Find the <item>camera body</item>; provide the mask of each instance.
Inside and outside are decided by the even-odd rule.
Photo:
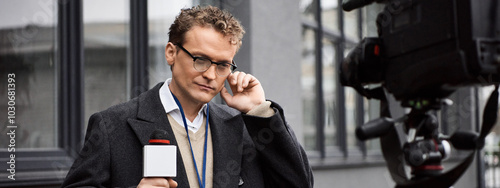
[[[474,85],[487,85],[499,82],[500,62],[500,19],[499,2],[495,0],[438,0],[394,0],[388,2],[384,9],[377,17],[378,38],[365,38],[356,47],[342,62],[340,68],[340,78],[342,85],[353,87],[359,91],[363,89],[366,84],[381,83],[397,100],[406,101],[418,98],[443,98],[454,92],[459,87]]]

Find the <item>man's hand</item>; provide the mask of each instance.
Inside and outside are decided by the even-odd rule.
[[[171,178],[143,178],[137,187],[140,188],[176,188],[178,183]]]
[[[264,91],[259,81],[253,76],[249,74],[242,72],[236,71],[228,76],[227,80],[230,86],[233,96],[228,92],[226,88],[221,89],[221,95],[227,104],[227,105],[240,111],[246,113],[251,110],[255,107],[265,102],[265,96]]]

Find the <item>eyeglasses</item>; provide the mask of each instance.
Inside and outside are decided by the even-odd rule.
[[[181,45],[177,44],[175,45],[179,47],[185,52],[192,58],[193,58],[193,63],[194,69],[198,71],[199,72],[204,72],[208,70],[212,64],[216,64],[216,71],[219,76],[227,76],[233,72],[237,67],[234,62],[234,60],[233,59],[232,63],[224,62],[214,62],[204,57],[194,56]]]

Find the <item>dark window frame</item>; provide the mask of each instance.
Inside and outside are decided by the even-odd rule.
[[[148,44],[148,17],[147,6],[148,8],[147,0],[130,0],[130,29],[131,51],[131,84],[131,88],[130,95],[132,99],[137,96],[141,93],[146,91],[149,89],[148,56],[149,45]]]
[[[83,144],[85,132],[84,127],[84,109],[85,105],[84,94],[84,64],[83,27],[83,0],[57,0],[57,7],[57,51],[58,65],[56,66],[57,94],[56,106],[58,135],[56,135],[58,142],[57,148],[38,150],[16,149],[16,181],[5,178],[0,178],[0,187],[60,187]],[[130,0],[130,32],[132,68],[130,74],[131,78],[130,93],[132,98],[147,90],[148,86],[148,30],[147,1],[139,0]],[[0,161],[7,161],[11,153],[7,151],[0,151]],[[0,175],[7,177],[8,173],[2,172]]]

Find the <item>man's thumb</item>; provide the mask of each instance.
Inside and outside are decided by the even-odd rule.
[[[225,87],[223,87],[220,93],[221,96],[226,103],[227,104],[229,104],[229,100],[230,101],[232,96],[231,95]]]

